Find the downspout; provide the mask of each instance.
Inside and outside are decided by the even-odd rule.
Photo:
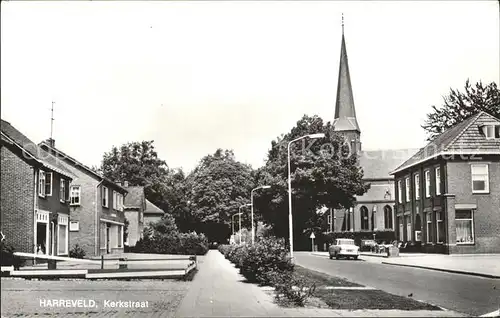
[[[95,240],[95,256],[99,256],[100,252],[100,245],[98,245],[99,241],[98,240],[98,236],[100,232],[99,224],[98,211],[98,191],[99,187],[103,182],[105,180],[101,180],[97,185],[96,187],[95,198],[95,232],[94,236]]]
[[[33,241],[34,247],[34,254],[37,254],[37,227],[37,186],[36,188],[37,182],[37,171],[35,167],[33,165],[34,179],[34,194],[33,209],[34,215],[33,213],[34,227],[34,237]],[[36,258],[35,260],[34,259],[36,265]]]

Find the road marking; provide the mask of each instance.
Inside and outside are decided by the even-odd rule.
[[[499,310],[493,311],[493,312],[482,315],[479,317],[499,317],[500,315],[500,308]]]

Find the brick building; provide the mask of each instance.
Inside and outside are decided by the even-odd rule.
[[[367,151],[362,149],[361,140],[361,130],[357,120],[346,47],[344,32],[342,29],[342,36],[337,93],[333,129],[344,137],[351,147],[352,153],[358,157],[358,163],[364,171],[363,181],[370,184],[370,188],[363,196],[357,196],[355,206],[349,209],[325,209],[321,211],[323,222],[323,231],[328,232],[338,232],[381,231],[394,230],[394,178],[390,173],[406,159],[416,153],[419,149],[392,149]]]
[[[144,223],[144,212],[146,209],[146,200],[145,196],[144,187],[140,186],[129,186],[127,181],[124,185],[128,192],[128,194],[125,199],[124,209],[126,218],[129,222],[128,229],[128,234],[127,239],[125,244],[131,247],[135,246],[137,241],[143,237]]]
[[[85,250],[87,256],[97,256],[110,253],[120,253],[124,251],[124,245],[123,238],[125,217],[123,203],[127,190],[93,170],[56,148],[53,141],[40,142],[40,147],[57,158],[61,164],[75,176],[70,187],[70,207],[72,218],[70,224],[70,243],[72,247],[77,244]]]
[[[13,245],[16,251],[49,255],[68,255],[70,238],[69,231],[70,214],[69,201],[69,187],[74,175],[67,169],[53,156],[39,147],[8,122],[1,119],[1,230],[7,242]]]
[[[393,173],[397,183],[396,194],[397,236],[400,240],[421,246],[422,251],[434,253],[500,253],[500,120],[484,112],[480,112],[444,132],[396,169]]]

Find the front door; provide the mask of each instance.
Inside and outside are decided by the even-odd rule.
[[[106,227],[106,251],[109,255],[110,251],[110,224],[107,224]]]

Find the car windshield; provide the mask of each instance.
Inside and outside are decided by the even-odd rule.
[[[340,240],[339,241],[339,245],[355,245],[354,242],[354,240],[346,239],[342,239]]]

